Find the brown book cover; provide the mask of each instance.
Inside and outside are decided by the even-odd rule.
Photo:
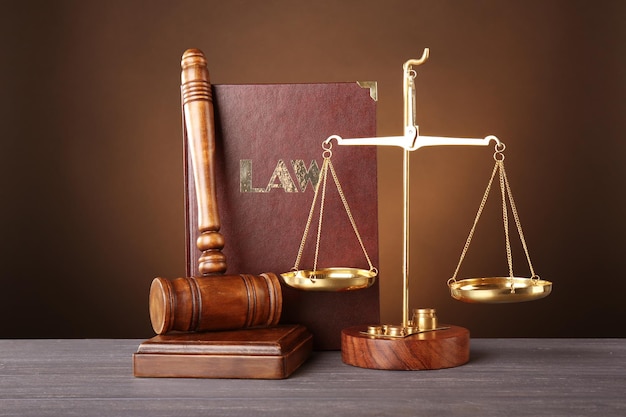
[[[322,142],[332,135],[352,138],[376,136],[376,102],[370,95],[374,90],[354,83],[226,85],[212,85],[216,128],[216,176],[218,208],[229,274],[274,272],[278,274],[289,271],[294,265],[311,206],[322,163]],[[341,349],[341,329],[355,325],[379,323],[379,279],[370,288],[344,292],[318,292],[298,290],[283,285],[283,309],[281,323],[305,325],[313,335],[314,348],[318,350]],[[339,146],[333,141],[332,161],[367,252],[374,266],[378,267],[378,237],[376,148],[367,146]],[[333,182],[329,177],[318,259],[318,268],[339,266],[370,269]],[[185,182],[187,237],[187,276],[198,276],[197,211],[191,162],[185,142]],[[317,222],[310,230],[299,269],[312,269],[317,231]]]

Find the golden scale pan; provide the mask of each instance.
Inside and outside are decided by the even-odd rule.
[[[487,277],[485,278],[469,278],[453,282],[449,284],[451,296],[457,300],[472,303],[510,303],[536,300],[545,297],[551,293],[552,282],[534,278],[506,277]]]
[[[508,303],[530,301],[539,299],[549,295],[552,288],[552,283],[541,279],[534,271],[514,201],[504,167],[504,150],[506,146],[502,143],[497,143],[495,149],[494,158],[496,162],[465,245],[453,277],[448,280],[448,284],[452,297],[458,300],[471,303]],[[507,261],[509,272],[509,277],[496,277],[468,278],[456,281],[456,278],[487,200],[496,173],[499,173],[499,181],[502,200],[502,209]],[[527,260],[531,274],[531,278],[514,277],[509,230],[509,217],[507,205],[507,197]]]
[[[338,145],[397,146],[403,148],[403,292],[401,324],[375,324],[354,326],[341,330],[342,360],[346,364],[373,369],[406,370],[443,369],[461,365],[469,361],[469,331],[461,326],[439,324],[433,308],[413,309],[413,315],[409,318],[409,287],[410,197],[409,172],[411,152],[426,146],[455,145],[485,146],[495,141],[495,166],[455,272],[447,282],[452,298],[469,303],[509,303],[536,300],[548,296],[552,289],[552,283],[541,279],[534,272],[504,168],[504,145],[493,135],[478,139],[446,137],[422,136],[416,123],[415,67],[425,62],[429,55],[427,47],[421,58],[408,60],[403,66],[404,110],[404,132],[402,136],[344,139],[336,135],[331,136],[322,144],[324,162],[295,264],[290,272],[281,275],[286,285],[302,290],[325,291],[346,291],[367,288],[375,282],[377,271],[370,261],[331,162],[331,140],[336,140]],[[457,275],[470,243],[497,171],[499,175],[509,276],[457,279]],[[347,213],[369,265],[369,270],[349,267],[318,268],[317,264],[326,186],[329,168]],[[513,272],[509,234],[507,196],[530,268],[531,278],[516,277]],[[302,253],[312,220],[315,204],[321,196],[314,262],[312,270],[299,269]]]
[[[290,271],[280,275],[287,285],[297,289],[317,291],[347,291],[367,288],[374,283],[378,272],[371,262],[360,236],[354,220],[331,161],[333,138],[340,145],[398,146],[404,148],[404,236],[405,246],[403,326],[408,328],[408,245],[409,211],[408,156],[410,152],[425,146],[454,145],[488,145],[492,140],[496,142],[494,155],[495,165],[477,214],[454,274],[447,282],[452,297],[460,301],[472,303],[509,303],[535,300],[545,297],[551,293],[552,283],[541,279],[534,272],[509,184],[504,167],[504,153],[505,145],[492,135],[479,139],[421,136],[415,123],[415,90],[413,81],[417,73],[411,67],[422,64],[428,57],[429,52],[426,48],[422,57],[418,60],[409,60],[404,66],[404,111],[405,123],[404,136],[344,139],[336,135],[331,136],[322,143],[324,160],[303,236],[294,267]],[[457,276],[485,204],[496,173],[498,173],[502,198],[503,218],[507,258],[509,277],[491,277],[469,278],[457,280]],[[349,267],[318,268],[317,264],[328,173],[329,169],[355,233],[369,265],[369,270]],[[513,271],[508,222],[507,196],[531,273],[531,278],[514,277]],[[318,198],[320,202],[319,216],[313,270],[298,269]]]
[[[288,286],[298,289],[316,291],[349,291],[367,288],[374,284],[378,271],[373,265],[366,250],[346,199],[331,160],[332,154],[332,137],[322,143],[323,153],[323,162],[318,183],[316,187],[311,207],[298,253],[294,266],[290,272],[281,274],[282,279]],[[369,270],[351,267],[339,267],[317,268],[319,250],[327,182],[329,169],[348,217],[369,266]],[[318,198],[320,199],[320,204],[313,270],[306,270],[298,269],[313,218]]]

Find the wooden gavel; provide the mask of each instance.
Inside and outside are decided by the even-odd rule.
[[[277,325],[282,309],[282,294],[278,277],[272,273],[265,273],[258,276],[245,274],[237,275],[223,275],[227,268],[226,258],[222,252],[225,242],[220,230],[220,221],[216,195],[215,172],[215,126],[211,87],[206,59],[199,49],[190,49],[184,52],[181,63],[181,88],[183,119],[183,131],[187,141],[192,165],[198,211],[198,230],[200,234],[195,244],[201,253],[198,259],[200,277],[177,278],[171,281],[160,277],[153,280],[150,290],[149,306],[152,325],[156,334],[163,334],[172,330],[183,331],[206,331]]]

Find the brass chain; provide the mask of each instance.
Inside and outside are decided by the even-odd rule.
[[[460,259],[452,277],[448,281],[448,283],[455,282],[462,263],[468,250],[477,225],[487,200],[495,175],[498,170],[498,164],[496,163],[493,170],[489,181],[481,201],[480,205],[469,234],[461,254]]]
[[[509,276],[512,280],[513,276],[512,256],[509,231],[508,211],[506,201],[506,190],[504,177],[503,172],[504,168],[503,164],[503,160],[496,160],[496,164],[499,169],[499,181],[501,193],[502,205],[502,215],[504,228],[505,240],[505,245],[508,269],[509,271]]]
[[[298,252],[295,264],[292,270],[296,271],[299,267],[307,237],[309,232],[318,197],[321,188],[320,207],[315,248],[313,271],[317,271],[317,266],[322,229],[322,222],[324,210],[328,172],[329,168],[341,200],[361,248],[369,265],[370,271],[377,273],[377,269],[373,265],[361,237],[335,170],[331,160],[332,154],[332,144],[329,142],[325,142],[321,145],[324,150],[323,155],[323,162],[317,186],[316,185],[314,196],[300,246]],[[316,277],[313,274],[310,279],[314,282]]]
[[[329,166],[335,183],[339,194],[349,219],[358,241],[368,263],[369,269],[371,271],[376,271],[376,269],[373,265],[367,252],[364,244],[361,237],[350,209],[335,171],[334,167],[331,161],[329,159]]]
[[[495,164],[490,178],[468,237],[463,248],[459,261],[452,277],[448,281],[448,285],[455,282],[462,263],[466,255],[477,225],[483,211],[497,171],[499,174],[499,183],[501,192],[502,204],[502,211],[505,239],[507,262],[510,280],[514,279],[512,256],[509,231],[509,219],[506,201],[507,197],[511,206],[511,210],[529,266],[532,279],[538,280],[539,276],[534,271],[520,221],[504,166],[504,156],[503,152],[506,147],[501,143],[496,146],[494,156]]]
[[[509,201],[516,225],[520,238],[527,260],[531,274],[531,278],[535,279],[539,279],[539,276],[535,273],[525,239],[519,217],[513,197],[508,179],[505,172],[504,168],[504,164],[502,162],[501,170],[508,195]]]
[[[325,201],[327,180],[328,176],[327,174],[329,165],[331,165],[330,156],[328,158],[324,158],[323,167],[319,182],[322,182],[322,191],[320,203],[320,209],[318,223],[315,251],[313,267],[313,271],[317,271],[317,266],[321,236],[322,226],[322,222],[323,218]],[[314,282],[314,275],[312,279]]]
[[[312,204],[311,205],[308,217],[303,235],[297,255],[295,263],[292,269],[294,271],[298,271],[304,248],[309,231],[315,209],[318,196],[320,188],[320,184],[327,170],[327,165],[328,163],[326,157],[324,159],[319,179],[317,185],[316,185]]]

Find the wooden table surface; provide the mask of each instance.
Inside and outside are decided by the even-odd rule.
[[[66,339],[62,340],[0,340],[0,416],[7,416],[192,416],[196,415],[235,416],[458,416],[626,416],[626,339],[472,339],[470,363],[456,368],[432,371],[386,371],[362,369],[343,364],[339,352],[314,352],[312,357],[287,380],[158,379],[132,377],[132,355],[142,340]]]

